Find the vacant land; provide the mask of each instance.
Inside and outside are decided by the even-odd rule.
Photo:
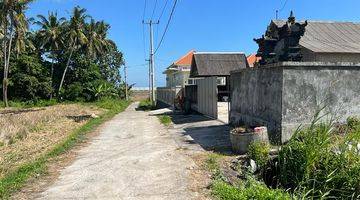
[[[0,110],[0,126],[1,134],[0,157],[0,199],[9,197],[15,192],[22,188],[29,180],[49,172],[48,166],[56,165],[55,161],[74,147],[88,140],[87,134],[94,132],[98,126],[126,108],[130,102],[117,99],[104,99],[99,101],[91,103],[80,103],[64,104],[41,108],[19,109],[21,108],[4,109]],[[57,161],[61,162],[61,159]]]
[[[53,146],[66,138],[71,132],[84,124],[93,116],[102,114],[105,110],[92,106],[88,106],[77,104],[70,104],[68,105],[58,105],[44,108],[14,109],[0,110],[0,178],[12,171],[19,166],[38,157],[43,153],[49,151]]]

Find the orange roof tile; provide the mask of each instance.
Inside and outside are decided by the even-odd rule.
[[[191,50],[191,51],[186,54],[186,55],[182,57],[178,60],[175,62],[173,63],[176,65],[191,65],[193,57],[195,51],[193,50]]]
[[[257,57],[256,54],[252,54],[248,56],[247,59],[248,62],[250,67],[254,67],[255,63],[259,62],[261,58],[262,57]]]

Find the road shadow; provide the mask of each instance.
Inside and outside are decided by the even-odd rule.
[[[183,134],[189,136],[193,139],[191,140],[184,141],[190,144],[198,143],[204,150],[228,155],[233,153],[232,152],[229,131],[230,130],[229,126],[225,125],[214,125],[212,126],[198,127],[194,127],[184,128],[184,130]]]
[[[170,115],[172,119],[173,123],[178,125],[181,124],[195,123],[200,122],[211,121],[214,119],[209,118],[199,114],[194,113],[185,115],[181,113],[172,113]]]

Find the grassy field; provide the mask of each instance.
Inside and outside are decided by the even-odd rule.
[[[99,125],[108,120],[118,113],[123,111],[129,104],[130,102],[118,100],[108,99],[92,103],[57,105],[44,108],[31,108],[27,109],[19,108],[6,109],[0,110],[0,126],[1,130],[7,128],[6,135],[2,137],[2,144],[0,148],[0,199],[6,199],[14,192],[21,188],[26,182],[30,178],[46,172],[46,167],[50,159],[56,157],[69,150],[84,139],[86,134],[96,129]]]

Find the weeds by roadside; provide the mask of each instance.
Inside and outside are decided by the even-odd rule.
[[[170,116],[168,115],[160,115],[158,116],[157,116],[162,124],[166,126],[169,126],[172,122],[172,120]]]
[[[51,159],[56,157],[69,150],[77,144],[84,140],[86,134],[92,131],[101,124],[106,121],[112,118],[113,116],[122,111],[128,106],[130,102],[119,100],[110,99],[106,99],[92,104],[94,106],[98,106],[101,108],[107,109],[108,110],[97,118],[90,119],[86,124],[71,133],[61,142],[54,146],[48,151],[42,153],[41,156],[35,158],[30,161],[25,163],[21,165],[16,169],[8,173],[2,178],[0,180],[0,199],[5,199],[9,198],[11,194],[22,187],[26,182],[29,178],[40,175],[46,171],[46,167],[48,163]]]
[[[156,106],[153,105],[149,99],[144,100],[140,101],[140,102],[137,109],[140,110],[144,111],[148,111],[156,109]]]
[[[289,194],[284,191],[280,189],[274,190],[268,188],[264,183],[260,182],[249,176],[248,180],[238,180],[236,183],[232,184],[229,183],[224,176],[220,164],[222,156],[217,154],[210,154],[208,158],[205,163],[205,168],[211,172],[213,181],[210,188],[212,195],[221,200],[241,200],[256,199],[279,200],[284,200],[291,199]]]

